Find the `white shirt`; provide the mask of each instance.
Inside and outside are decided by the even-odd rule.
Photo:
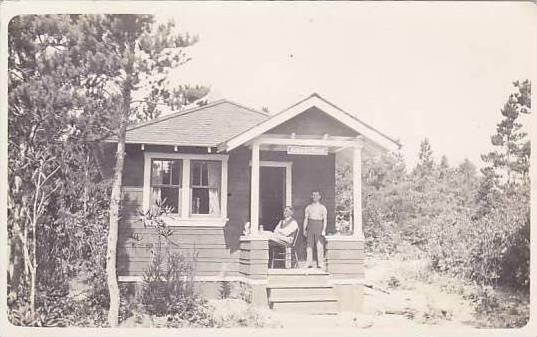
[[[312,220],[325,220],[327,217],[327,210],[325,206],[320,203],[310,203],[305,209],[305,217]]]
[[[290,235],[297,230],[298,230],[298,225],[295,219],[291,218],[290,220],[285,227],[282,227],[283,223],[284,223],[285,219],[280,221],[274,230],[274,233],[276,233],[280,234],[284,236],[288,236]]]

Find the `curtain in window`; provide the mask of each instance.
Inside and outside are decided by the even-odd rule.
[[[208,172],[208,176],[209,198],[209,215],[216,215],[220,214],[220,197],[219,192],[221,180],[221,168],[220,162],[207,162]]]

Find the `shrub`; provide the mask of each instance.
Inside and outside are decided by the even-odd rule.
[[[504,200],[501,207],[490,209],[488,213],[479,218],[473,218],[469,215],[454,215],[447,213],[443,214],[431,224],[429,231],[429,239],[427,249],[433,267],[437,270],[466,278],[483,285],[495,285],[499,284],[512,286],[518,288],[527,288],[529,284],[529,211],[528,204],[515,199]]]
[[[219,298],[222,299],[226,299],[230,297],[232,292],[232,283],[229,281],[222,281],[220,282],[219,283]]]
[[[176,327],[188,325],[201,326],[210,326],[214,325],[210,310],[205,300],[196,293],[193,280],[194,274],[193,262],[187,261],[182,254],[166,252],[164,255],[159,247],[156,251],[149,266],[144,275],[140,301],[147,313],[161,317],[167,317],[168,325],[172,327]]]
[[[63,327],[68,325],[68,320],[62,317],[60,312],[55,308],[50,311],[46,309],[39,307],[33,312],[30,307],[25,305],[20,307],[11,309],[8,314],[8,319],[12,324],[17,326],[36,327]]]

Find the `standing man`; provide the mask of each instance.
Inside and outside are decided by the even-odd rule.
[[[327,210],[325,206],[320,203],[321,197],[321,193],[316,190],[311,194],[312,203],[305,208],[305,213],[303,230],[307,240],[307,246],[306,250],[307,258],[307,268],[312,268],[313,258],[313,247],[316,246],[317,252],[317,268],[324,268],[324,251],[323,242],[320,238],[325,236],[327,223]]]

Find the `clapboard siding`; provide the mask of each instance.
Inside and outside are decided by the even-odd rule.
[[[143,188],[138,186],[124,186],[122,190],[122,218],[119,228],[117,265],[119,275],[126,276],[142,276],[151,261],[152,255],[160,239],[163,248],[167,246],[172,253],[180,253],[185,256],[185,260],[195,262],[196,276],[215,276],[219,275],[238,276],[239,272],[239,252],[231,253],[224,235],[224,228],[220,227],[191,226],[171,227],[172,234],[167,240],[160,237],[153,228],[146,228],[140,218],[137,210],[142,209],[143,197]]]
[[[364,276],[364,241],[359,239],[333,237],[327,239],[325,256],[327,267],[327,271],[331,274],[334,279],[362,279]]]
[[[286,134],[288,135],[292,133],[308,135],[322,135],[326,134],[340,136],[357,136],[357,132],[322,111],[316,107],[313,107],[277,126],[267,132],[267,133],[280,134]]]

